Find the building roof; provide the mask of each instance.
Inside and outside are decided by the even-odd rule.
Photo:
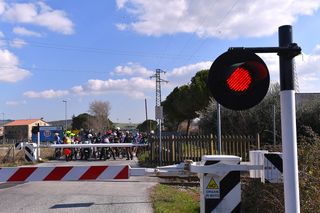
[[[24,120],[16,120],[9,123],[5,124],[5,126],[20,126],[29,125],[36,122],[40,120],[41,119],[28,119]]]

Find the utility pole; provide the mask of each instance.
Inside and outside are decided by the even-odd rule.
[[[145,97],[145,107],[146,121],[147,128],[147,132],[148,136],[150,132],[149,123],[151,122],[148,122],[148,118],[147,107],[147,100]]]
[[[160,69],[156,69],[156,71],[155,75],[154,75],[149,78],[155,78],[156,80],[156,100],[155,113],[155,117],[159,124],[159,155],[160,167],[162,164],[162,144],[161,133],[163,114],[163,109],[161,105],[161,83],[166,82],[164,83],[168,83],[169,82],[161,78],[161,73],[163,73],[165,74],[166,72]]]
[[[67,101],[65,100],[62,101],[65,103],[65,130],[67,130]]]

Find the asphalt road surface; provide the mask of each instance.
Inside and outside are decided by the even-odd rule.
[[[99,182],[91,181],[71,182],[57,182],[59,181],[47,182],[11,183],[0,183],[0,212],[11,213],[20,212],[33,213],[56,212],[110,212],[114,212],[118,213],[125,212],[136,213],[152,212],[152,206],[149,194],[151,188],[157,184],[157,178],[151,177],[132,177],[128,180],[114,180]],[[124,160],[98,161],[74,161],[70,162],[58,161],[53,161],[41,164],[38,166],[77,165],[119,165],[128,164],[133,167],[137,167],[137,161],[135,159],[130,161]]]

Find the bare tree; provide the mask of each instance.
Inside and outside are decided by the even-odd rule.
[[[93,117],[88,121],[91,128],[96,130],[98,132],[102,132],[109,128],[110,128],[109,120],[109,116],[111,108],[110,103],[107,101],[94,101],[90,103],[89,108],[89,112]]]

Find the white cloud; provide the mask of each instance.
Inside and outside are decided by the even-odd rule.
[[[176,0],[166,1],[164,9],[163,1],[157,0],[152,1],[148,0],[117,0],[118,7],[135,16],[135,20],[128,24],[120,23],[116,26],[122,30],[129,28],[142,34],[157,36],[166,34],[185,33],[194,33],[201,37],[235,38],[242,37],[257,37],[270,35],[278,30],[278,26],[285,24],[293,24],[300,15],[311,15],[320,7],[320,0],[310,0],[306,1],[296,0],[258,0],[260,1],[244,0],[207,1],[205,0]]]
[[[299,56],[295,58],[295,65],[297,72],[300,92],[320,92],[319,81],[320,83],[320,53],[317,53],[308,55],[304,54],[303,57]]]
[[[77,94],[84,95],[84,93],[85,95],[84,90],[82,86],[75,86],[71,88],[72,91]]]
[[[19,23],[32,24],[45,27],[52,31],[61,33],[66,34],[72,34],[74,31],[73,27],[73,22],[69,19],[64,11],[60,10],[54,10],[47,5],[43,1],[36,4],[32,3],[17,3],[7,4],[2,14],[3,18],[8,21]]]
[[[320,92],[319,81],[320,83],[320,52],[315,51],[310,54],[305,54],[295,57],[295,71],[297,75],[297,80],[299,92]],[[277,54],[259,54],[266,64],[269,70],[271,82],[279,82],[279,58]],[[315,49],[316,51],[318,44]]]
[[[263,60],[267,66],[269,71],[270,77],[271,82],[279,82],[279,58],[277,54],[275,53],[271,54],[266,53],[262,54],[258,54]]]
[[[314,49],[315,54],[316,53],[320,53],[320,44],[317,44],[315,48]]]
[[[121,31],[123,31],[129,28],[130,27],[126,24],[122,23],[117,23],[119,24],[116,24],[117,29]]]
[[[199,71],[201,70],[210,69],[211,65],[212,65],[212,61],[205,61],[203,62],[199,62],[195,64],[191,64],[173,69],[174,70],[167,72],[164,76],[163,74],[163,78],[169,81],[169,85],[167,86],[171,87],[182,86],[180,85],[186,84],[190,82],[192,77]]]
[[[71,89],[75,94],[80,95],[115,93],[115,92],[120,93],[132,98],[136,98],[140,99],[146,97],[146,93],[155,90],[155,79],[148,78],[154,74],[154,72],[149,70],[141,65],[136,63],[129,62],[126,66],[118,66],[113,70],[113,75],[121,76],[125,76],[128,78],[116,79],[109,79],[105,80],[95,79],[91,79],[85,84],[76,86]],[[212,63],[213,62],[199,62],[199,63],[181,67],[173,69],[173,71],[169,72],[165,75],[161,76],[168,79],[170,83],[167,87],[172,87],[188,83],[195,74],[199,71],[205,69],[209,69]]]
[[[31,75],[30,71],[23,69],[19,67],[19,61],[17,57],[12,53],[6,49],[2,50],[0,48],[0,81],[9,82],[13,83],[22,80],[27,77]]]
[[[29,98],[42,98],[49,99],[62,97],[67,95],[70,93],[66,90],[57,90],[49,89],[51,90],[40,91],[42,92],[28,91],[23,94],[23,95]]]
[[[6,3],[5,4],[4,0],[0,0],[0,15],[5,11]]]
[[[134,76],[145,77],[149,77],[154,74],[153,73],[153,72],[144,67],[137,63],[130,62],[125,66],[117,66],[112,73],[112,74],[116,75],[125,76]]]
[[[116,2],[118,9],[119,9],[123,8],[128,0],[116,0]]]
[[[173,72],[168,72],[168,76],[173,77],[177,77],[189,75],[195,75],[198,71],[206,69],[210,69],[211,65],[212,65],[212,61],[207,61],[205,62],[201,62],[194,64],[189,65],[180,67],[179,68],[175,68],[171,71]]]
[[[73,87],[72,90],[75,93],[79,95],[99,94],[112,93],[116,92],[121,93],[129,97],[134,98],[142,98],[146,97],[144,93],[154,88],[155,86],[154,80],[146,79],[140,77],[133,77],[129,79],[109,79],[105,80],[93,79],[88,80],[86,84]]]
[[[2,47],[6,45],[8,43],[4,40],[2,39],[5,37],[3,33],[3,32],[0,31],[0,47]]]
[[[13,30],[14,33],[18,35],[25,36],[31,36],[40,37],[43,35],[41,34],[40,33],[29,30],[23,27],[15,27]]]
[[[14,40],[10,42],[10,46],[17,48],[21,48],[26,45],[28,44],[24,41],[24,40],[16,38],[15,40],[14,38]]]
[[[6,101],[6,103],[5,104],[9,106],[15,106],[24,105],[28,103],[24,100],[22,101]]]

